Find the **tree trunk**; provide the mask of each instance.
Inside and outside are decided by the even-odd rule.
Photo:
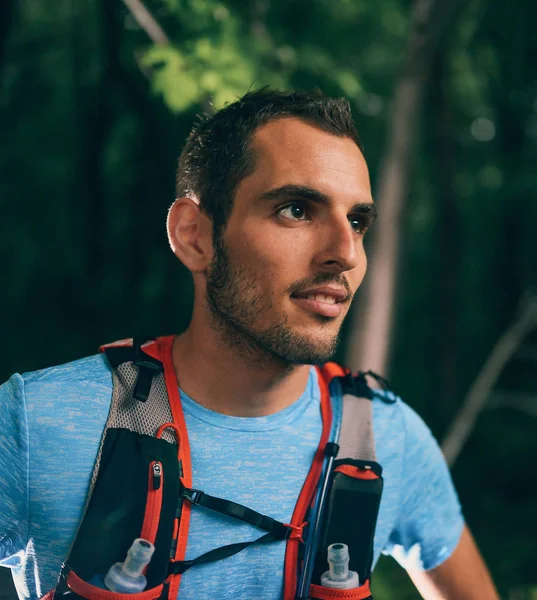
[[[393,328],[394,305],[402,220],[411,164],[412,151],[424,87],[432,59],[458,4],[458,0],[417,0],[412,11],[409,36],[404,67],[395,87],[390,131],[386,153],[379,171],[377,196],[380,218],[375,228],[370,251],[372,268],[367,283],[361,308],[355,306],[351,315],[351,331],[361,333],[350,337],[346,353],[346,363],[352,368],[365,368],[387,374],[389,351]]]
[[[499,339],[472,385],[462,405],[452,423],[441,446],[448,464],[450,468],[455,462],[474,427],[479,414],[484,408],[491,394],[495,384],[502,372],[505,366],[513,356],[527,335],[537,327],[537,296],[528,294],[523,298],[518,316]]]

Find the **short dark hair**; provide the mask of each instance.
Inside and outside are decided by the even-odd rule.
[[[177,197],[189,197],[199,202],[201,208],[212,220],[215,241],[220,237],[230,216],[236,189],[240,181],[255,171],[255,163],[251,146],[252,137],[260,126],[283,117],[297,117],[309,122],[320,129],[340,137],[350,137],[363,150],[351,113],[349,102],[342,98],[329,98],[319,91],[311,92],[285,92],[264,88],[246,94],[236,102],[228,105],[210,117],[202,116],[192,130],[180,156],[177,177]]]

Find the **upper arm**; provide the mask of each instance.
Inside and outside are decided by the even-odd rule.
[[[0,387],[0,554],[0,564],[4,566],[18,566],[21,552],[26,546],[28,527],[28,430],[24,391],[24,382],[21,376],[16,374]]]
[[[468,528],[464,527],[460,540],[456,548],[449,558],[437,567],[428,571],[409,569],[409,575],[425,600],[500,600],[489,573]]]
[[[430,431],[421,418],[409,407],[403,403],[399,403],[401,411],[402,425],[405,432],[405,442],[401,452],[403,456],[401,493],[399,509],[399,514],[384,551],[390,554],[408,571],[412,569],[428,570],[437,567],[451,555],[459,542],[464,523],[458,498],[442,453]]]

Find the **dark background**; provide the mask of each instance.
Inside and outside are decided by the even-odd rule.
[[[192,294],[188,274],[169,251],[165,235],[166,210],[173,200],[176,159],[197,112],[234,100],[250,87],[316,88],[351,100],[376,190],[391,130],[396,124],[394,92],[403,75],[415,4],[407,0],[386,0],[381,3],[337,0],[206,1],[153,0],[146,4],[171,42],[147,36],[125,4],[115,0],[58,0],[53,4],[39,0],[5,0],[0,4],[1,216],[0,257],[3,348],[0,375],[3,381],[13,372],[35,370],[94,353],[99,344],[135,334],[180,332],[188,323]],[[435,51],[422,78],[424,86],[415,125],[409,133],[413,157],[401,220],[402,236],[389,369],[391,384],[422,416],[441,441],[495,344],[517,322],[521,301],[534,293],[537,280],[537,67],[537,3],[530,1],[473,0],[463,3],[444,1],[454,10],[443,26],[416,33],[436,39]],[[509,356],[452,469],[465,514],[501,592],[507,600],[527,600],[537,598],[536,542],[537,522],[537,332],[529,325]],[[375,582],[376,600],[413,600],[419,596],[392,559],[382,559]],[[8,570],[0,569],[0,598],[11,598]],[[344,335],[348,345],[360,333],[359,322]],[[370,256],[370,270],[375,270],[375,256]]]

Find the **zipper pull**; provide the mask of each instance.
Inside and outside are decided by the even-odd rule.
[[[159,489],[161,485],[162,475],[162,471],[161,466],[159,462],[154,462],[152,468],[153,473],[152,478],[153,490],[157,490]]]

